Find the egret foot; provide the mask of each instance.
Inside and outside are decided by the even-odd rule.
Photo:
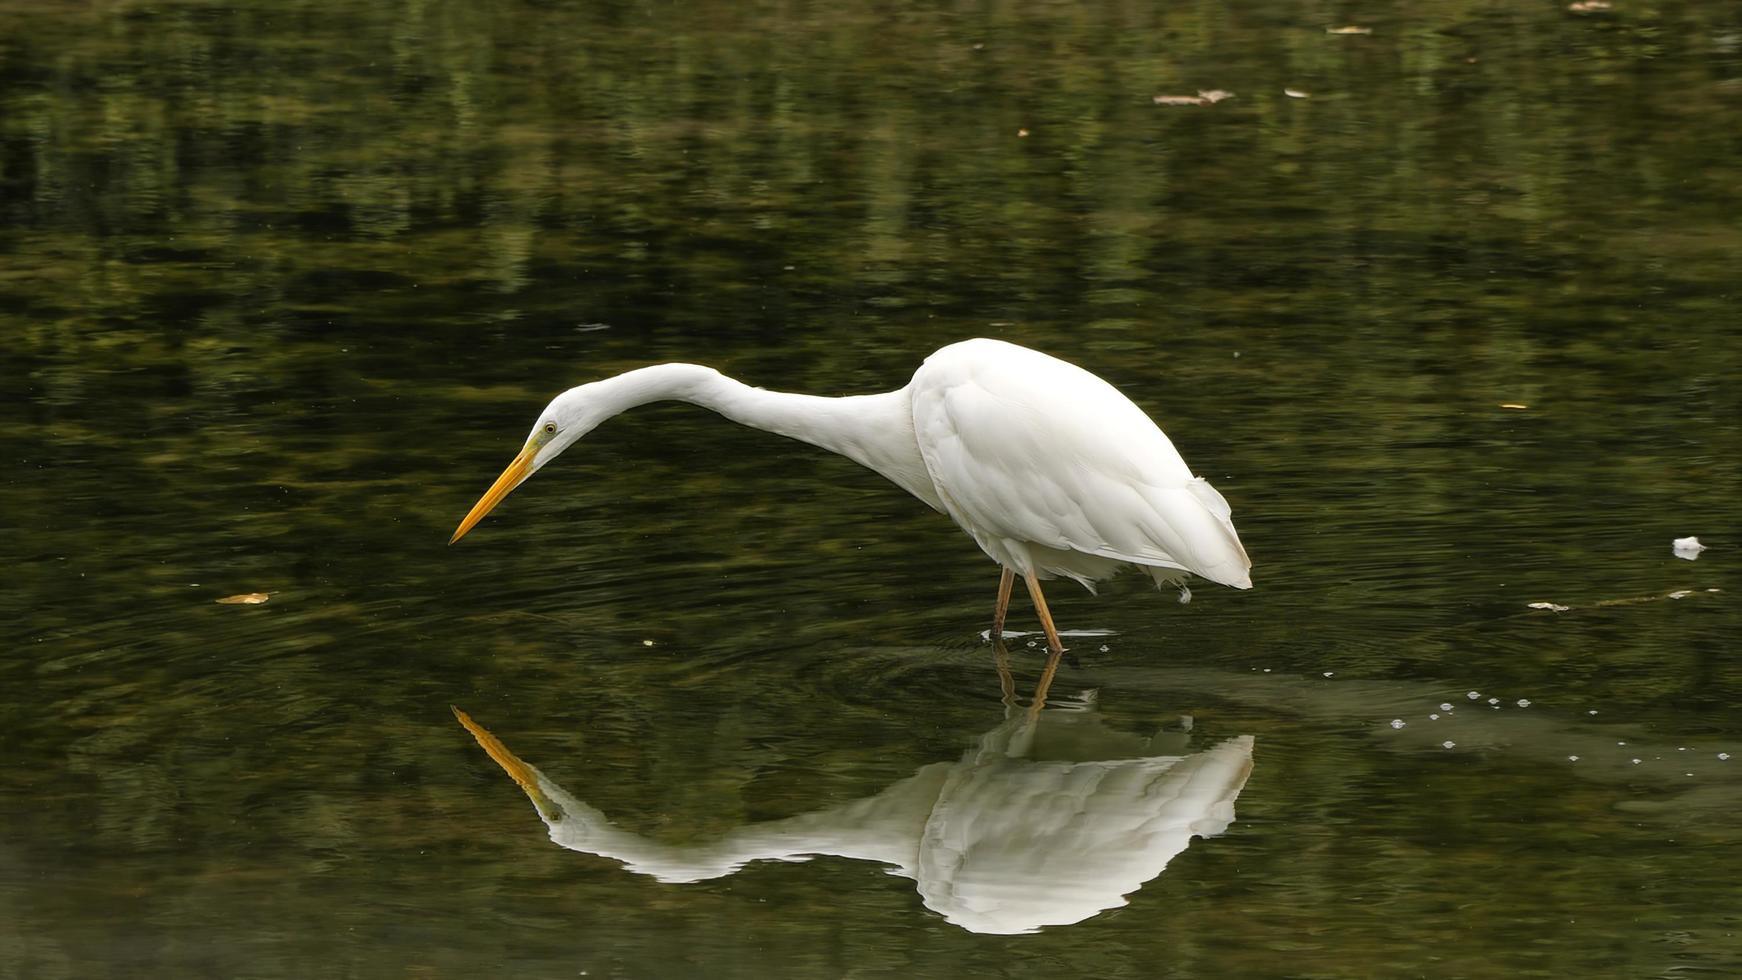
[[[1036,714],[1044,707],[1046,693],[1056,673],[1059,662],[1066,651],[1060,639],[1041,589],[1039,581],[1032,570],[1025,574],[1026,584],[1047,638],[1050,655],[1037,686],[1030,710],[1031,715]]]

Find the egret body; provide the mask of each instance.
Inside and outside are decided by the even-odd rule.
[[[736,422],[832,450],[876,471],[959,524],[1002,569],[992,635],[1000,635],[1015,575],[1023,576],[1053,652],[1047,680],[1062,648],[1039,582],[1064,576],[1089,587],[1127,566],[1136,566],[1160,583],[1183,587],[1188,574],[1240,589],[1250,588],[1250,562],[1233,526],[1227,502],[1204,478],[1194,475],[1165,434],[1143,411],[1106,381],[1066,361],[1007,342],[977,338],[949,345],[928,356],[906,387],[882,394],[834,397],[775,392],[748,386],[705,366],[675,363],[646,367],[564,391],[542,411],[522,450],[461,522],[449,543],[457,541],[519,484],[609,417],[651,401],[674,400],[700,405]]]

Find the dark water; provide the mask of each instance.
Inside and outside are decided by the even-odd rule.
[[[1742,762],[1741,753],[1742,301],[1742,6],[1668,2],[1580,15],[1557,4],[469,4],[63,4],[42,0],[0,9],[0,565],[0,976],[1686,976],[1742,973]],[[1227,496],[1255,564],[1253,592],[1202,587],[1189,607],[1123,579],[1095,597],[1058,586],[1052,605],[1080,657],[1037,722],[1006,706],[986,628],[997,572],[950,523],[853,464],[680,406],[650,407],[606,424],[452,549],[444,541],[557,389],[651,361],[697,359],[764,386],[843,394],[897,387],[931,348],[984,334],[1065,355],[1124,387]],[[1037,922],[1027,903],[1089,916],[1015,937],[972,930]],[[462,708],[528,771],[494,763],[449,709]],[[1019,639],[1010,671],[1026,693],[1042,661]],[[1068,780],[1104,787],[1078,812],[1058,809]],[[1217,88],[1236,97],[1197,107],[1152,101]],[[1712,546],[1696,563],[1670,554],[1684,534]]]

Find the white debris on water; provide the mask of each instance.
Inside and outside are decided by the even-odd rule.
[[[1522,708],[1528,708],[1532,702],[1527,698],[1521,698],[1516,703],[1517,707]]]
[[[1405,727],[1406,723],[1401,719],[1394,719],[1390,722],[1390,726],[1394,729],[1401,729]]]
[[[1491,705],[1498,706],[1500,702],[1500,699],[1496,697],[1491,697],[1487,699],[1487,703]]]
[[[1444,712],[1451,712],[1454,710],[1454,706],[1450,703],[1443,703],[1439,705],[1440,710]]]
[[[1691,561],[1697,560],[1701,552],[1708,549],[1694,536],[1675,539],[1672,543],[1672,550],[1675,557]]]
[[[1324,677],[1327,678],[1334,676],[1334,671],[1326,671],[1322,673]]]
[[[1451,749],[1455,747],[1456,743],[1450,740],[1447,740],[1442,743],[1442,747],[1447,749]]]
[[[1641,764],[1642,759],[1636,758],[1632,758],[1631,762],[1636,765]]]
[[[1568,760],[1572,762],[1578,762],[1580,757],[1577,755],[1568,755]]]
[[[1481,699],[1481,694],[1477,691],[1473,690],[1467,693],[1467,699],[1474,701]]]
[[[1717,758],[1721,761],[1727,761],[1730,757],[1729,753],[1725,752],[1717,752]]]
[[[1528,608],[1551,611],[1557,613],[1568,611],[1571,607],[1547,601],[1532,602],[1527,604]]]
[[[1428,717],[1432,720],[1439,720],[1440,716],[1438,713],[1430,713]]]

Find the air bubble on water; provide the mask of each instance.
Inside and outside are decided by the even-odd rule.
[[[1266,668],[1262,670],[1265,673],[1270,673],[1272,669],[1268,668]]]
[[[1577,755],[1568,755],[1568,760],[1572,762],[1578,762],[1580,757]]]
[[[1322,673],[1325,678],[1329,678],[1334,675],[1334,671],[1326,671]]]
[[[1467,698],[1473,701],[1478,700],[1482,697],[1479,692],[1473,690],[1467,693]]]
[[[1394,729],[1402,729],[1407,724],[1401,719],[1394,719],[1390,722],[1390,726]]]
[[[1530,706],[1532,702],[1527,698],[1521,698],[1516,703],[1518,708],[1526,708]]]
[[[1099,647],[1099,652],[1105,653],[1109,651],[1109,645],[1104,644]]]
[[[1449,749],[1454,748],[1456,743],[1450,740],[1447,740],[1442,743],[1443,748]]]
[[[1598,714],[1598,711],[1595,709],[1590,709],[1586,714],[1593,716]]]
[[[1617,746],[1625,746],[1627,743],[1624,741],[1617,741]]]
[[[1717,752],[1717,758],[1721,761],[1727,761],[1730,757],[1729,753],[1725,752]]]
[[[1428,717],[1432,720],[1438,720],[1441,716],[1437,713],[1431,713]]]
[[[1679,752],[1683,752],[1687,751],[1686,747],[1678,747],[1677,750]]]
[[[1454,706],[1449,703],[1443,703],[1439,705],[1440,710],[1444,712],[1451,712],[1454,710]]]
[[[1492,697],[1487,699],[1487,704],[1498,706],[1500,702],[1500,699],[1496,697]]]
[[[1632,758],[1631,763],[1636,765],[1641,764],[1642,759],[1636,758]]]

